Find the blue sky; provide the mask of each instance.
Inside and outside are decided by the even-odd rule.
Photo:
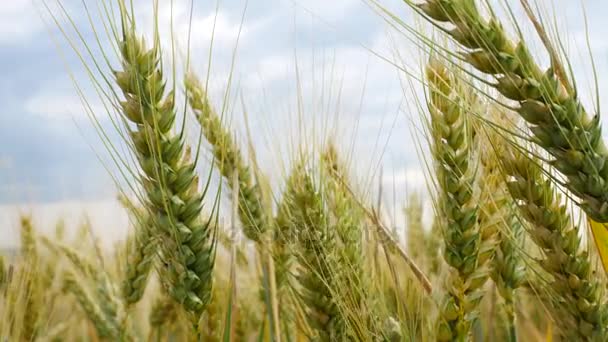
[[[404,93],[394,68],[370,54],[363,46],[386,54],[396,45],[412,67],[418,64],[418,52],[408,49],[403,37],[390,32],[386,24],[360,0],[250,0],[247,6],[234,72],[235,77],[233,109],[229,115],[241,142],[245,139],[241,100],[245,103],[262,167],[271,173],[283,169],[282,160],[286,159],[299,129],[295,64],[297,60],[304,103],[302,121],[310,132],[339,123],[338,136],[346,146],[356,140],[350,159],[353,167],[363,169],[369,176],[381,161],[386,181],[402,192],[408,184],[421,187],[421,173],[411,132],[417,124],[411,122],[415,109],[407,106],[408,90]],[[0,203],[96,199],[116,196],[112,181],[97,155],[107,162],[107,157],[82,107],[69,76],[71,71],[86,87],[87,81],[81,66],[62,42],[59,46],[50,38],[58,33],[55,27],[42,21],[39,13],[45,11],[39,0],[0,1],[0,99],[3,104],[0,125]],[[567,35],[570,50],[574,51],[575,67],[584,99],[588,101],[589,62],[581,48],[585,38],[581,2],[587,11],[591,43],[600,74],[608,73],[608,27],[604,22],[608,4],[601,0],[577,1],[555,0],[558,18]],[[220,100],[229,73],[233,51],[246,2],[241,0],[223,0],[219,8],[211,81],[212,95]],[[215,6],[214,1],[195,1],[192,47],[193,68],[200,73],[206,73],[207,57]],[[175,34],[183,47],[188,15],[188,1],[175,0]],[[85,36],[91,35],[80,1],[63,1]],[[150,5],[143,5],[141,13],[142,29],[147,30],[151,17]],[[406,14],[398,0],[385,2]],[[106,128],[110,126],[101,109],[97,114]],[[86,96],[95,103],[96,94],[87,91]],[[166,20],[169,8],[161,6]],[[85,0],[93,6],[98,0]]]

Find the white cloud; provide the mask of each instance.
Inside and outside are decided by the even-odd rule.
[[[80,98],[76,95],[75,91],[68,92],[64,92],[48,89],[40,92],[29,98],[24,105],[25,109],[28,113],[42,117],[46,119],[55,120],[88,119],[87,112]],[[103,113],[103,109],[100,105],[96,104],[97,96],[87,97],[87,101],[94,101],[90,104],[94,114]]]
[[[191,47],[196,54],[198,49],[208,49],[212,38],[216,47],[228,49],[235,43],[240,31],[240,40],[244,38],[249,32],[249,26],[246,22],[241,26],[240,17],[233,17],[221,8],[217,13],[213,12],[203,14],[196,12],[192,13],[192,18],[190,22],[190,1],[168,1],[159,3],[158,14],[158,27],[160,36],[163,40],[162,44],[168,48],[173,38],[179,52],[185,52],[189,31]],[[137,20],[140,24],[139,29],[145,31],[147,37],[150,41],[155,23],[154,7],[151,2],[147,5],[140,5],[138,11],[139,15]]]
[[[42,22],[34,5],[32,0],[2,0],[0,3],[0,44],[7,44],[20,42],[24,39],[34,34],[43,28]]]
[[[321,19],[321,20],[332,21],[343,18],[346,12],[351,9],[357,4],[361,4],[361,2],[357,0],[335,0],[331,1],[323,0],[313,0],[301,1],[299,0],[294,2],[296,6],[307,11]]]

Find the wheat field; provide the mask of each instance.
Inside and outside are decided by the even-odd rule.
[[[358,149],[357,120],[339,115],[342,101],[348,113],[363,108],[367,70],[347,70],[362,85],[361,99],[340,93],[340,75],[332,68],[311,67],[321,80],[307,80],[300,45],[294,51],[292,89],[277,89],[277,97],[294,99],[290,109],[263,107],[262,111],[274,114],[262,117],[245,101],[246,80],[256,72],[236,68],[240,56],[249,53],[239,40],[256,28],[246,23],[260,13],[245,14],[254,1],[246,2],[230,43],[222,30],[221,1],[208,8],[212,20],[202,24],[192,16],[200,1],[35,0],[49,40],[66,60],[65,73],[70,79],[86,123],[81,134],[97,142],[86,152],[99,159],[99,168],[112,179],[111,198],[94,205],[82,200],[44,206],[4,205],[0,208],[4,249],[0,249],[0,341],[608,341],[608,152],[602,132],[599,61],[590,32],[574,37],[560,19],[563,0],[404,0],[400,1],[366,0],[354,3],[369,12],[387,32],[388,49],[360,44],[358,49],[398,78],[399,118],[408,124],[404,131],[391,130],[404,157],[419,160],[419,171],[403,187],[383,181],[383,155],[387,149],[378,132],[372,156]],[[282,129],[261,129],[276,121],[285,124]],[[581,20],[588,26],[584,3],[580,3]],[[195,47],[203,44],[208,54],[194,54]],[[295,11],[307,11],[305,2],[296,2]],[[252,94],[263,104],[264,88]],[[376,117],[380,127],[397,125]],[[209,38],[201,43],[201,26]]]

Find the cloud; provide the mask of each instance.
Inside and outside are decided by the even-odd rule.
[[[355,5],[360,4],[359,0],[335,0],[331,1],[321,0],[308,0],[306,1],[294,1],[294,4],[322,20],[332,22],[336,20],[344,18],[345,13],[353,9]]]
[[[63,93],[52,90],[47,91],[43,91],[29,98],[25,103],[25,107],[26,111],[32,114],[37,115],[46,119],[61,120],[65,120],[85,118],[86,116],[86,112],[80,100],[75,94],[69,93]]]
[[[42,22],[34,5],[32,0],[5,0],[0,2],[0,45],[19,43],[23,43],[23,40],[30,37],[35,33],[39,31],[43,28]]]

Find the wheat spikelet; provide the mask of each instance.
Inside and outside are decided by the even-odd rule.
[[[473,168],[468,168],[471,161],[471,129],[466,117],[466,111],[460,87],[455,78],[450,77],[447,69],[436,60],[432,60],[427,68],[427,79],[430,85],[429,90],[430,95],[429,106],[431,117],[432,152],[434,156],[439,187],[439,207],[444,218],[442,222],[444,226],[443,232],[445,244],[444,259],[453,268],[447,286],[449,294],[442,305],[441,314],[437,336],[440,341],[456,340],[463,341],[468,339],[472,323],[477,319],[477,307],[483,295],[481,287],[489,277],[488,258],[480,259],[482,243],[481,233],[477,224],[478,207],[473,197],[474,179]]]
[[[154,238],[151,228],[145,225],[150,221],[146,216],[145,210],[137,207],[125,196],[119,196],[119,201],[123,207],[127,210],[134,221],[136,222],[135,233],[128,238],[127,244],[125,272],[121,287],[123,300],[128,305],[133,305],[140,301],[144,294],[155,258],[157,254],[157,239]]]
[[[270,315],[271,333],[275,340],[280,340],[279,315],[276,276],[274,265],[270,228],[273,224],[270,216],[271,208],[266,203],[262,186],[261,175],[254,176],[245,162],[238,147],[229,131],[223,125],[221,119],[208,102],[206,92],[196,77],[191,73],[186,76],[185,85],[190,106],[196,116],[206,140],[211,144],[216,166],[236,196],[234,203],[246,237],[256,243],[256,247],[262,261],[265,302],[268,304],[266,308]]]
[[[278,211],[275,220],[275,236],[273,239],[273,255],[275,260],[276,280],[277,288],[280,294],[287,292],[290,285],[293,262],[293,251],[292,249],[295,244],[294,238],[293,213],[294,207],[293,202],[298,180],[297,172],[301,172],[297,166],[290,174],[286,183],[285,191],[283,191],[281,201],[278,206]]]
[[[36,234],[33,227],[32,218],[28,216],[21,216],[20,220],[21,234],[20,233],[21,241],[21,254],[24,259],[30,258],[34,261],[37,261],[38,257],[38,252],[36,240]]]
[[[588,253],[581,250],[581,241],[576,228],[570,218],[560,196],[552,186],[552,182],[544,177],[542,169],[526,155],[512,150],[509,154],[503,155],[504,171],[510,178],[507,183],[510,193],[517,202],[520,212],[531,225],[529,233],[533,241],[542,249],[544,256],[540,261],[541,266],[553,276],[552,288],[563,298],[565,307],[564,314],[558,317],[565,331],[576,334],[578,339],[585,340],[602,341],[608,338],[606,327],[608,311],[603,295],[602,283],[595,278]]]
[[[608,222],[608,151],[602,138],[599,114],[590,116],[579,101],[576,90],[571,89],[561,74],[559,61],[554,59],[552,67],[544,73],[531,55],[524,41],[515,42],[509,39],[497,18],[485,19],[478,9],[475,0],[426,0],[420,7],[424,13],[437,22],[446,22],[455,26],[449,33],[455,40],[468,50],[462,52],[463,57],[475,68],[481,72],[495,76],[494,88],[507,98],[518,102],[519,106],[516,110],[528,123],[536,143],[547,151],[554,159],[552,163],[554,167],[567,177],[567,188],[582,200],[581,205],[589,217],[599,222]]]

